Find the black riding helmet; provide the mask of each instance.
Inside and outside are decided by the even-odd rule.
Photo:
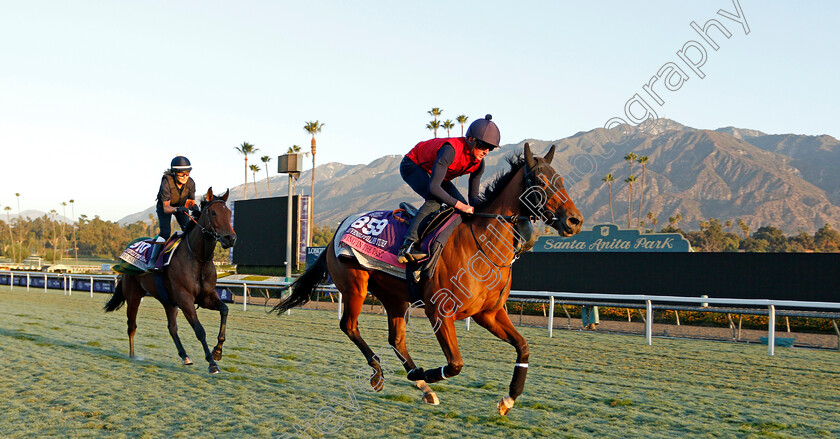
[[[182,156],[176,156],[171,162],[170,171],[174,173],[179,172],[188,172],[192,169],[190,161],[186,157]]]
[[[499,129],[495,123],[491,121],[493,115],[487,114],[484,119],[475,120],[468,128],[465,137],[471,137],[477,140],[479,147],[485,147],[492,151],[494,149],[499,147],[500,137]]]

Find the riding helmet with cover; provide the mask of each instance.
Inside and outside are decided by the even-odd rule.
[[[479,141],[480,146],[488,147],[491,151],[499,146],[500,138],[500,134],[499,129],[495,123],[491,121],[493,115],[487,114],[484,119],[479,119],[473,122],[468,128],[465,137],[469,138],[471,137]]]
[[[186,157],[182,156],[177,156],[172,159],[170,169],[171,173],[182,172],[188,172],[192,169],[190,161]]]

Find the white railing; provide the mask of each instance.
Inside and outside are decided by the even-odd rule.
[[[587,304],[598,305],[598,301],[613,300],[624,302],[642,302],[646,308],[645,329],[645,337],[647,345],[652,345],[653,304],[684,303],[698,303],[705,307],[710,303],[724,305],[759,307],[766,307],[768,316],[768,352],[771,356],[775,354],[775,336],[776,308],[798,308],[834,310],[840,312],[840,302],[813,302],[782,300],[696,297],[618,294],[588,293],[511,290],[510,296],[515,297],[547,299],[551,310],[548,314],[548,336],[553,338],[555,299],[579,299],[587,301]],[[65,295],[72,295],[72,279],[90,279],[90,296],[93,297],[93,283],[94,279],[116,281],[116,275],[89,275],[7,271],[0,271],[0,276],[10,275],[10,290],[14,285],[14,278],[23,276],[27,278],[26,287],[29,292],[30,278],[44,278],[44,292],[47,292],[47,278],[61,278]],[[247,309],[249,288],[282,288],[288,286],[291,282],[237,280],[221,278],[217,282],[217,287],[241,287],[243,291],[243,311]],[[318,292],[337,293],[338,315],[340,320],[342,312],[342,294],[332,285],[325,285],[316,289]],[[470,318],[466,318],[466,324],[469,331]]]

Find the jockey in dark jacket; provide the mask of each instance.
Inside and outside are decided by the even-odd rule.
[[[160,228],[159,238],[168,239],[171,234],[171,218],[174,214],[182,230],[189,224],[191,207],[194,211],[198,209],[195,202],[195,182],[189,175],[192,168],[189,160],[183,156],[178,156],[171,160],[171,167],[162,177],[157,199],[156,209]]]
[[[418,229],[424,218],[440,209],[442,202],[464,213],[470,214],[474,213],[472,205],[477,203],[481,176],[484,170],[484,157],[491,151],[499,146],[500,133],[496,124],[491,121],[492,116],[488,114],[485,118],[474,121],[468,128],[465,137],[434,139],[418,143],[401,161],[400,172],[403,179],[417,193],[426,200],[412,221],[399,253],[399,263],[421,259],[428,256],[418,250]],[[450,180],[469,173],[468,203]]]

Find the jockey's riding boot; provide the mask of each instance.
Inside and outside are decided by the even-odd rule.
[[[427,254],[423,253],[419,250],[419,243],[408,238],[406,238],[403,243],[399,251],[398,258],[398,262],[404,264],[410,261],[415,261],[423,259],[427,257]]]

